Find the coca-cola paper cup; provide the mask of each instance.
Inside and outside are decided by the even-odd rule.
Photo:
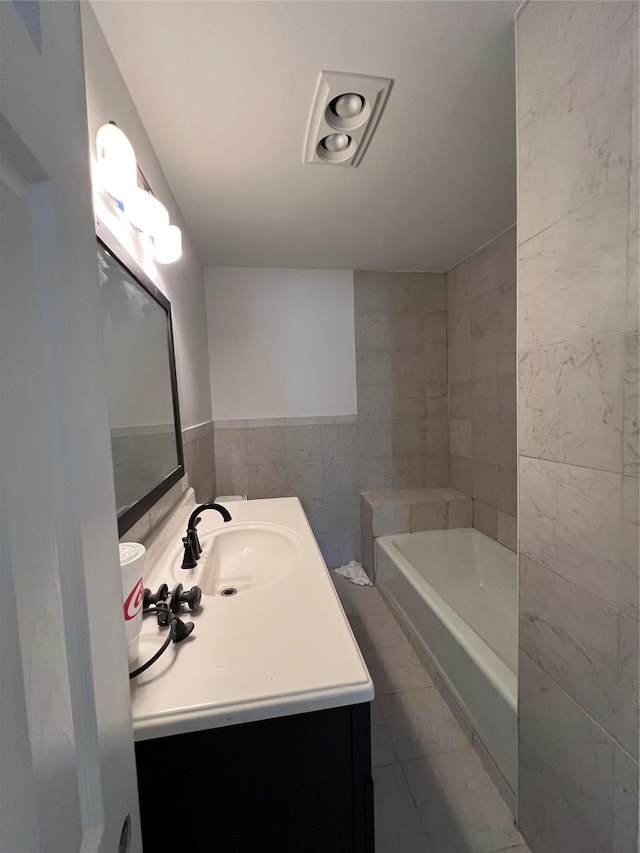
[[[130,666],[136,662],[138,656],[139,638],[142,622],[142,614],[144,591],[143,573],[146,550],[142,544],[136,543],[121,543],[119,546],[123,596],[123,612],[128,651],[128,661]]]

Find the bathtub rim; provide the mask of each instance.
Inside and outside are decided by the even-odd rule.
[[[471,532],[475,535],[483,537],[499,547],[513,554],[515,562],[514,571],[517,571],[517,555],[509,549],[474,528],[456,528],[456,529],[384,535],[375,539],[391,561],[395,563],[418,595],[423,598],[428,597],[428,603],[436,615],[447,627],[455,639],[478,667],[496,691],[517,715],[518,707],[518,678],[517,671],[512,670],[488,644],[454,609],[414,567],[410,562],[398,549],[395,543],[406,541],[415,537],[427,539],[435,533],[450,535],[460,532]],[[482,645],[482,654],[477,650],[478,640]],[[476,637],[476,643],[471,642]]]

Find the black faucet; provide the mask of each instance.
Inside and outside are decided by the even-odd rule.
[[[229,512],[224,506],[214,503],[207,503],[199,506],[194,510],[189,518],[187,527],[186,536],[182,539],[184,546],[184,555],[182,565],[182,569],[190,569],[195,568],[202,550],[196,528],[200,521],[200,516],[203,511],[210,509],[216,510],[222,515],[224,522],[230,522],[232,518]]]

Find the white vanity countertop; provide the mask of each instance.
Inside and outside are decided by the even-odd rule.
[[[201,609],[192,614],[184,604],[179,617],[195,623],[192,636],[178,644],[172,644],[156,663],[131,683],[132,707],[135,740],[142,740],[370,701],[375,694],[372,682],[298,498],[230,502],[226,505],[234,520],[225,524],[217,511],[205,510],[198,530],[203,552],[194,570],[181,570],[183,549],[181,541],[189,514],[194,507],[191,489],[163,528],[148,544],[144,583],[154,591],[163,581],[171,588],[179,581],[186,589],[201,582],[216,530],[230,531],[236,523],[255,522],[264,526],[279,525],[293,530],[299,556],[296,568],[270,587],[241,589],[231,597],[203,594]],[[151,615],[143,619],[138,665],[159,649],[165,635]]]

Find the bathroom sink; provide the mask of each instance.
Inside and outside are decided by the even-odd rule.
[[[200,568],[199,583],[205,595],[232,595],[261,590],[283,581],[298,565],[302,551],[302,542],[297,533],[283,526],[257,522],[234,522],[200,538],[203,550],[199,563]]]

